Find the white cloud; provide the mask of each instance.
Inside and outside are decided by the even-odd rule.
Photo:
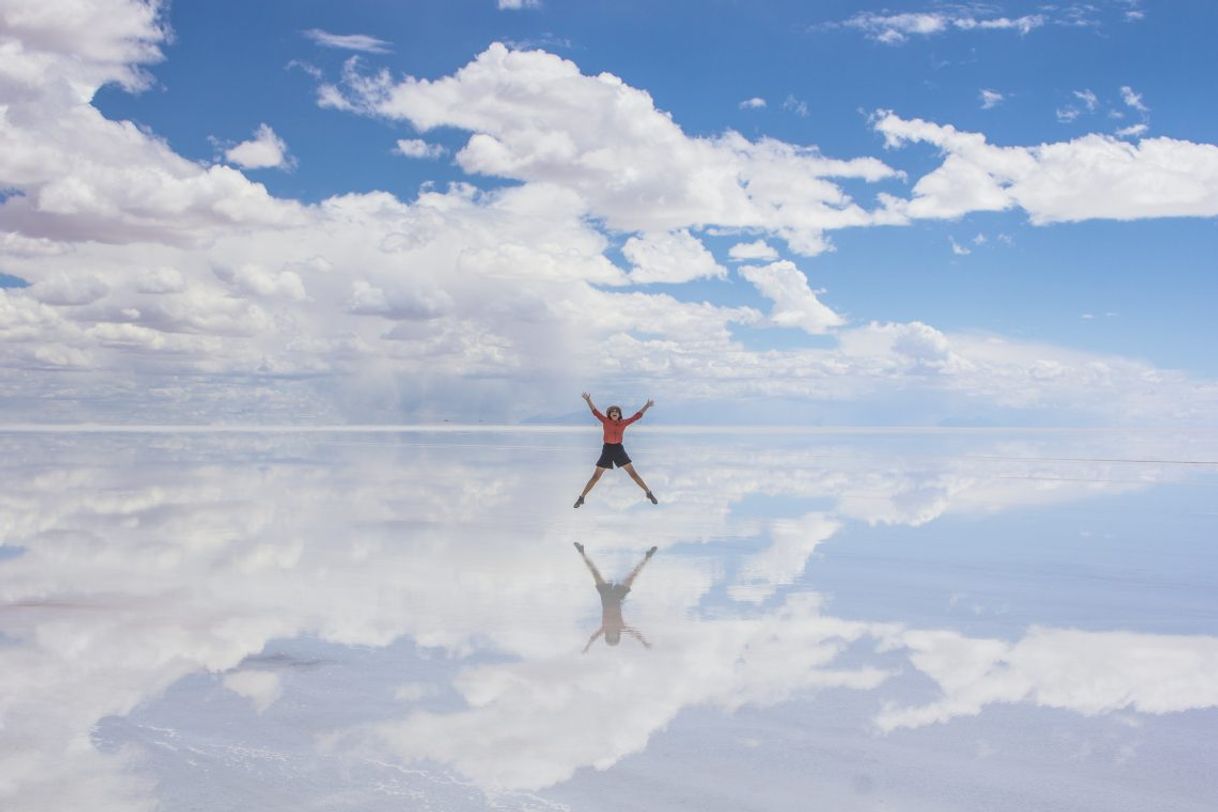
[[[527,8],[541,8],[541,0],[497,0],[497,7],[501,10],[519,10]]]
[[[1149,108],[1142,102],[1142,95],[1137,93],[1129,86],[1121,86],[1120,91],[1123,102],[1129,107],[1144,113],[1149,112]]]
[[[169,267],[161,267],[148,270],[139,276],[135,283],[138,292],[152,294],[181,293],[186,287],[186,280],[182,273],[175,268]]]
[[[793,94],[788,94],[783,103],[783,109],[792,112],[800,117],[807,117],[809,114],[809,108],[805,101],[798,99]]]
[[[298,69],[316,81],[321,81],[325,75],[322,69],[312,63],[301,60],[293,59],[288,62],[285,66],[285,70]]]
[[[304,210],[296,203],[271,199],[264,188],[227,166],[202,167],[172,152],[167,144],[128,122],[107,120],[90,102],[99,86],[112,81],[134,89],[147,82],[140,65],[161,59],[158,45],[165,35],[157,5],[119,0],[104,0],[82,12],[78,4],[59,2],[40,3],[38,12],[8,16],[9,32],[22,45],[6,58],[11,69],[0,86],[6,108],[6,126],[0,128],[0,184],[23,192],[0,203],[0,231],[17,231],[27,238],[59,241],[94,240],[110,243],[144,240],[187,241],[210,238],[227,227],[266,228],[302,222]]]
[[[400,701],[407,702],[412,702],[427,698],[436,695],[439,691],[439,687],[431,683],[413,682],[401,684],[394,692],[394,698]]]
[[[1057,120],[1061,123],[1071,123],[1085,113],[1093,113],[1097,109],[1099,102],[1097,95],[1089,89],[1072,91],[1072,95],[1083,105],[1083,110],[1073,104],[1056,110]]]
[[[740,275],[754,285],[761,294],[774,303],[768,320],[778,326],[799,328],[811,334],[821,334],[845,323],[844,319],[818,300],[815,292],[810,289],[806,276],[790,261],[782,260],[765,266],[742,266],[739,270]]]
[[[750,243],[738,243],[730,247],[728,253],[730,258],[734,261],[759,260],[765,261],[778,259],[778,252],[763,240],[757,240]]]
[[[706,277],[723,278],[727,273],[726,268],[718,264],[704,245],[687,230],[630,237],[622,248],[623,255],[635,266],[630,275],[632,281],[636,283],[680,283]]]
[[[967,255],[971,254],[971,250],[968,248],[957,243],[954,238],[949,236],[949,240],[953,254],[959,256]]]
[[[888,324],[836,330],[841,347],[757,352],[733,337],[753,325],[785,324],[818,333],[841,325],[841,317],[819,302],[800,272],[780,263],[751,271],[776,304],[768,321],[752,307],[725,307],[625,287],[644,278],[686,278],[723,273],[693,233],[747,233],[764,247],[780,238],[795,253],[823,253],[833,230],[1023,206],[1036,222],[1096,216],[1157,216],[1203,212],[1211,205],[1210,147],[1160,138],[1132,145],[1101,137],[1032,148],[993,148],[982,136],[893,117],[877,125],[893,145],[919,137],[944,149],[944,165],[916,183],[910,201],[886,196],[878,209],[861,205],[842,189],[842,179],[875,182],[904,177],[877,158],[832,159],[812,147],[740,136],[690,137],[643,92],[608,74],[587,76],[558,56],[492,47],[452,75],[432,80],[361,74],[352,61],[327,97],[340,109],[410,121],[421,130],[452,126],[471,133],[455,162],[466,170],[521,181],[484,193],[464,184],[426,188],[409,203],[385,193],[339,195],[310,205],[274,198],[231,166],[200,167],[132,123],[105,119],[89,102],[100,82],[139,83],[139,66],[158,58],[162,32],[145,5],[108,0],[103,15],[117,26],[81,29],[70,5],[47,4],[53,37],[38,31],[12,60],[21,85],[0,84],[9,125],[0,129],[0,186],[21,191],[0,203],[0,241],[5,271],[32,282],[30,288],[0,290],[0,406],[6,419],[45,417],[33,404],[55,403],[57,419],[170,420],[387,420],[485,416],[488,409],[508,420],[548,412],[554,396],[588,380],[643,385],[692,400],[768,396],[833,402],[913,388],[998,407],[1059,408],[1099,421],[1163,420],[1214,414],[1215,391],[1209,383],[1120,358]],[[628,275],[607,257],[615,233],[632,234],[642,262]]]
[[[875,126],[891,147],[910,142],[927,142],[940,148],[946,156],[941,166],[915,182],[912,200],[887,199],[893,210],[914,218],[955,218],[972,211],[999,211],[1017,206],[1025,210],[1034,224],[1102,218],[1123,220],[1167,216],[1213,216],[1218,214],[1218,146],[1166,138],[1144,139],[1137,146],[1094,133],[1069,141],[1030,147],[999,147],[988,143],[983,135],[915,119],[907,120],[883,111],[877,117]]]
[[[844,21],[841,25],[863,31],[870,38],[881,43],[893,45],[905,42],[911,36],[926,36],[940,34],[950,30],[970,31],[975,30],[1014,30],[1024,35],[1046,23],[1046,17],[1040,14],[1023,16],[1018,18],[998,17],[979,18],[967,13],[955,15],[943,11],[913,13],[885,14],[870,12],[861,12]]]
[[[1149,127],[1146,123],[1141,123],[1122,128],[1115,131],[1115,135],[1122,138],[1131,137],[1136,137],[1144,135],[1148,131]]]
[[[39,279],[24,292],[46,305],[75,306],[90,304],[99,300],[109,292],[110,288],[101,278],[96,275],[57,273]]]
[[[562,185],[578,194],[587,208],[616,230],[657,232],[713,224],[766,230],[787,239],[794,250],[811,255],[825,250],[824,230],[873,222],[873,215],[856,204],[829,178],[860,178],[871,182],[898,176],[896,172],[875,159],[835,160],[823,157],[817,150],[768,139],[752,142],[732,131],[715,138],[689,138],[648,96],[611,75],[584,76],[573,63],[543,52],[515,52],[497,43],[453,75],[435,81],[410,77],[398,83],[385,72],[365,77],[352,62],[345,73],[343,85],[322,91],[324,104],[410,122],[422,132],[445,125],[474,132],[455,160],[467,172]]]
[[[396,144],[395,152],[405,157],[434,159],[443,156],[447,150],[440,144],[431,144],[421,139],[399,139]]]
[[[151,78],[141,66],[162,61],[160,46],[170,31],[164,19],[164,5],[159,2],[126,2],[122,0],[103,0],[97,3],[39,2],[35,0],[6,0],[3,20],[6,42],[0,92],[37,92],[50,83],[62,82],[61,92],[68,92],[76,103],[88,103],[98,87],[113,81],[128,90],[141,90],[149,86]]]
[[[980,91],[981,109],[991,109],[996,106],[1004,100],[1004,95],[996,91],[988,89],[983,89]]]
[[[1099,101],[1097,96],[1089,88],[1082,91],[1073,91],[1074,96],[1083,102],[1088,111],[1096,111]]]
[[[289,270],[273,271],[256,263],[245,263],[235,268],[221,266],[214,268],[215,275],[224,282],[245,294],[256,297],[275,298],[281,297],[291,301],[301,302],[307,298],[301,278],[295,271]]]
[[[739,102],[739,109],[758,109],[765,108],[767,104],[765,99],[758,97],[753,97]]]
[[[279,168],[291,168],[295,162],[289,157],[286,144],[272,129],[269,125],[261,124],[255,132],[254,138],[226,150],[225,157],[228,161],[246,169]]]
[[[319,29],[310,29],[303,32],[304,36],[320,46],[337,49],[379,54],[388,53],[392,50],[391,43],[366,34],[335,34]]]

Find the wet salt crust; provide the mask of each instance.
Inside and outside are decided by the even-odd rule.
[[[572,512],[569,493],[585,478],[590,441],[585,431],[447,431],[111,432],[6,432],[1,434],[0,735],[10,756],[0,762],[0,808],[31,810],[418,808],[482,809],[801,808],[811,796],[830,809],[1212,809],[1218,794],[1205,744],[1218,735],[1218,569],[1215,548],[1218,438],[1209,434],[1068,432],[737,432],[635,432],[631,443],[664,501],[652,507],[626,477],[605,478],[589,505]],[[601,601],[572,541],[582,542],[607,580],[621,580],[653,543],[660,548],[632,587],[622,614],[652,645],[583,646],[601,619]]]

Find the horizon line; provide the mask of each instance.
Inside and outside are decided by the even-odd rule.
[[[284,433],[375,433],[513,431],[546,433],[587,432],[593,426],[581,424],[431,423],[397,424],[140,424],[86,422],[82,423],[26,423],[0,424],[0,433],[252,433],[261,432]],[[654,424],[632,426],[632,431],[650,433],[665,431],[676,433],[709,432],[760,433],[855,434],[1043,432],[1218,432],[1218,426],[987,426],[877,426],[855,425],[829,426],[743,424]]]

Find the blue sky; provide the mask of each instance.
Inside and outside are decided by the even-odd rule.
[[[503,10],[494,2],[149,4],[107,0],[96,11],[117,23],[89,28],[65,17],[34,25],[20,16],[26,0],[9,0],[0,35],[23,45],[0,89],[15,101],[13,159],[0,163],[0,232],[14,235],[0,253],[0,272],[34,284],[5,292],[26,328],[4,364],[11,387],[48,396],[70,387],[75,419],[172,408],[140,397],[169,376],[174,401],[202,399],[197,418],[256,413],[260,385],[300,389],[273,411],[277,419],[302,411],[332,420],[519,419],[570,411],[550,401],[586,387],[701,407],[782,402],[781,415],[849,414],[849,403],[890,405],[909,395],[937,405],[913,416],[882,407],[881,422],[972,421],[1205,423],[1218,399],[1214,319],[1218,153],[1208,40],[1218,13],[1209,3],[985,4],[901,3],[537,3]],[[473,194],[467,211],[386,250],[396,219],[420,214],[421,188],[442,203]],[[85,85],[78,144],[43,130],[66,115],[56,80]],[[407,252],[375,269],[353,252],[360,228],[387,253]],[[533,194],[507,234],[494,209],[510,190]],[[610,74],[641,107],[614,110],[599,75]],[[263,132],[274,159],[245,160],[237,146]],[[135,163],[167,199],[130,191],[152,187],[118,179]],[[763,240],[767,256],[736,262],[728,250]],[[551,205],[577,218],[544,237]],[[20,72],[22,58],[50,66],[37,82]],[[531,278],[531,269],[554,261],[567,277]],[[667,255],[665,270],[639,265],[642,250]],[[252,209],[233,213],[223,199],[248,194]],[[851,162],[845,175],[799,159]],[[440,154],[406,158],[399,140]],[[367,209],[384,191],[402,208]],[[334,215],[329,200],[361,211]],[[310,257],[286,254],[308,241]]]

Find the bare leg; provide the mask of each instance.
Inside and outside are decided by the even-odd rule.
[[[635,469],[632,463],[629,463],[623,467],[629,475],[644,491],[649,493],[650,490],[644,481]]]
[[[644,557],[629,574],[622,584],[629,589],[645,565],[658,549],[654,546],[647,551]]]
[[[585,552],[582,544],[576,542],[575,545],[585,563],[593,576],[595,583],[599,586],[604,584],[605,582],[598,570],[588,557]]]
[[[595,486],[604,473],[605,469],[598,467],[596,467],[593,474],[587,483],[580,496],[581,499],[587,495]]]

